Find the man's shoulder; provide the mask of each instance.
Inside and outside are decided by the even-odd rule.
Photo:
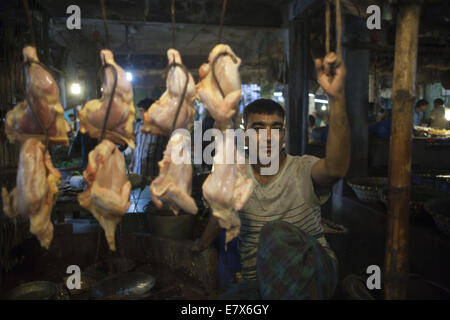
[[[309,154],[303,155],[289,155],[288,153],[287,158],[287,159],[291,158],[290,159],[291,162],[296,165],[303,165],[312,164],[316,162],[322,158],[312,155],[307,155]]]
[[[312,155],[291,155],[287,154],[286,159],[286,166],[283,172],[284,175],[288,175],[291,179],[295,177],[301,179],[301,175],[298,173],[307,173],[312,167],[316,162],[321,159],[317,157]]]

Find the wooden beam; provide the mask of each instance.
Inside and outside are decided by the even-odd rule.
[[[346,84],[345,86],[347,110],[351,134],[351,157],[350,166],[347,173],[347,178],[352,177],[362,177],[367,176],[368,172],[369,154],[368,115],[368,99],[370,51],[366,49],[342,47],[342,52],[347,70]],[[348,42],[361,41],[366,41],[369,37],[369,31],[366,27],[366,23],[365,19],[350,15],[342,15],[343,29],[342,39]]]
[[[394,74],[392,100],[392,124],[389,165],[389,182],[388,205],[385,260],[385,283],[384,287],[385,299],[407,299],[408,265],[409,206],[410,192],[411,159],[413,107],[415,96],[415,82],[420,12],[420,5],[416,3],[404,3],[400,6],[397,21],[394,67]]]
[[[287,135],[286,140],[287,152],[292,155],[302,155],[306,153],[308,140],[308,128],[309,94],[309,61],[310,57],[309,48],[309,19],[306,15],[300,20],[292,20],[289,25],[289,60],[288,101],[286,113]]]

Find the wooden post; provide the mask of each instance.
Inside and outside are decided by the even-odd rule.
[[[385,299],[407,299],[408,265],[409,204],[410,192],[411,158],[413,108],[415,95],[415,81],[420,11],[420,4],[404,1],[401,6],[398,14],[396,34],[393,87],[392,98],[392,124],[389,165],[389,185],[385,264],[385,276],[384,281]]]
[[[286,142],[287,152],[292,155],[302,155],[306,153],[308,138],[308,130],[309,92],[309,85],[308,81],[309,77],[309,61],[310,57],[309,50],[309,38],[308,17],[306,12],[299,19],[291,20],[289,28],[289,77],[288,94],[289,98],[286,113],[287,135]]]

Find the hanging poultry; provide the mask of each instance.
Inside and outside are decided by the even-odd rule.
[[[23,143],[21,147],[18,167],[17,182],[16,186],[9,195],[6,188],[2,188],[3,212],[10,217],[15,217],[18,215],[25,216],[30,218],[30,232],[36,236],[40,242],[41,246],[48,249],[52,241],[54,228],[50,219],[52,208],[55,202],[58,191],[57,185],[60,183],[61,175],[59,171],[54,168],[48,151],[45,151],[44,145],[36,139],[30,138]]]
[[[117,73],[117,83],[111,105],[110,111],[106,125],[104,137],[117,144],[127,144],[134,149],[134,141],[133,125],[135,118],[135,109],[133,101],[133,90],[131,84],[126,78],[126,73],[120,66],[115,63],[113,53],[109,50],[105,49],[100,51],[100,55],[103,66],[112,65]],[[107,110],[108,104],[112,94],[114,79],[114,74],[110,67],[106,67],[103,85],[103,94],[101,98],[88,101],[79,113],[80,123],[80,131],[94,138],[99,138],[100,136]]]
[[[167,200],[172,210],[176,216],[180,210],[193,214],[197,213],[198,209],[191,195],[192,187],[191,143],[190,135],[179,133],[174,133],[170,139],[162,160],[158,163],[160,170],[159,175],[152,183],[150,187],[152,198],[156,205],[160,208],[164,205],[159,198]]]
[[[59,89],[55,80],[47,70],[39,61],[35,47],[31,46],[26,46],[23,50],[24,61],[25,65],[25,81],[26,99],[18,104],[6,114],[5,131],[10,142],[12,143],[16,142],[23,143],[30,138],[34,138],[44,142],[45,135],[32,109],[33,106],[43,126],[47,132],[49,139],[49,143],[55,145],[69,145],[67,133],[71,131],[69,125],[64,118],[64,110],[59,99]]]
[[[188,74],[188,80],[186,92],[176,122],[174,129],[183,128],[191,129],[195,112],[194,106],[195,86],[194,80],[189,72],[185,71],[179,66],[170,67],[173,63],[182,64],[180,53],[174,49],[169,49],[167,52],[169,68],[166,83],[166,90],[158,101],[154,102],[145,114],[142,130],[144,132],[159,135],[169,135],[170,131],[172,127],[183,92],[186,84],[186,73]]]
[[[241,96],[241,83],[239,69],[241,61],[227,44],[217,44],[209,54],[208,63],[204,63],[199,69],[200,82],[196,86],[197,96],[214,119],[218,128],[222,128],[227,125],[231,117],[235,114],[237,105]],[[213,72],[213,67],[217,79],[214,79]]]
[[[218,139],[216,143],[213,170],[204,183],[202,187],[203,195],[211,207],[213,215],[218,218],[220,226],[226,230],[226,244],[238,235],[240,231],[240,220],[237,211],[242,209],[252,194],[254,185],[251,179],[246,176],[245,171],[245,165],[241,156],[235,149],[234,144],[234,139],[228,139],[226,135],[222,139]],[[234,154],[234,162],[230,164],[226,163],[226,155]]]
[[[89,153],[89,158],[88,165],[83,174],[83,176],[87,184],[87,189],[82,193],[78,195],[78,200],[81,206],[90,211],[98,221],[104,230],[108,245],[112,251],[116,251],[115,242],[115,233],[116,227],[121,221],[122,216],[126,213],[130,205],[129,199],[131,188],[131,184],[127,177],[125,170],[125,161],[123,155],[111,141],[104,139],[96,148]]]

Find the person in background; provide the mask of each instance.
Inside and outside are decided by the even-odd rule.
[[[445,114],[444,101],[439,98],[434,100],[434,109],[431,111],[430,116],[430,126],[434,128],[441,129],[446,129],[448,125],[448,121],[445,118]]]
[[[369,136],[372,137],[380,138],[385,139],[390,139],[391,131],[391,110],[387,110],[381,109],[383,110],[382,117],[379,118],[382,119],[378,121],[369,125]]]
[[[413,125],[416,126],[421,126],[424,124],[426,124],[426,121],[424,119],[424,113],[428,107],[428,101],[424,99],[422,99],[418,101],[417,102],[414,109]]]
[[[150,134],[143,133],[141,130],[143,124],[144,114],[148,109],[155,101],[151,99],[147,98],[142,100],[137,104],[140,118],[136,120],[135,129],[135,148],[133,152],[129,169],[133,173],[145,176],[149,176],[147,170],[148,166],[147,164],[148,160],[149,148],[152,143],[154,136]]]

